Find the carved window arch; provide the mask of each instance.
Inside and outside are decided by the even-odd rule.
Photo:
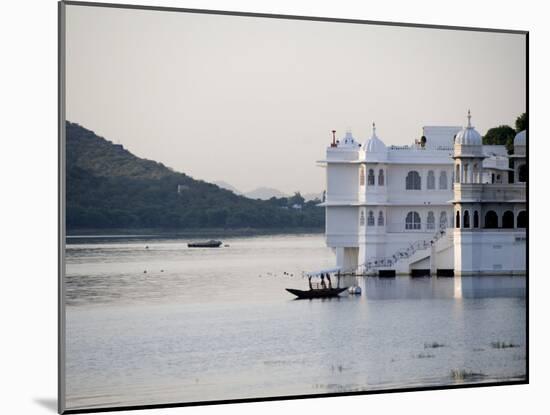
[[[385,180],[384,174],[384,170],[382,169],[380,169],[378,175],[378,185],[380,186],[384,186]]]
[[[367,183],[369,186],[373,186],[375,183],[375,178],[374,171],[373,169],[369,169],[367,179]]]
[[[439,225],[440,229],[446,229],[447,227],[447,213],[446,211],[442,211],[440,214]]]
[[[443,170],[443,171],[440,172],[439,183],[439,189],[444,190],[448,189],[447,188],[447,172]]]
[[[429,211],[427,217],[427,229],[431,230],[435,229],[435,218],[434,213],[433,211]]]
[[[368,213],[367,222],[367,226],[374,226],[375,224],[374,214],[373,211],[369,211]]]
[[[491,229],[498,228],[498,216],[496,212],[492,210],[489,211],[485,213],[485,223],[484,227],[487,228]]]
[[[511,211],[505,211],[502,218],[502,228],[514,228],[514,224],[515,220],[514,213]]]
[[[464,228],[470,228],[470,215],[468,210],[466,210],[465,212],[464,210],[463,227]]]
[[[428,170],[427,183],[427,189],[432,190],[436,189],[435,188],[435,176],[434,171],[430,170],[429,172]]]
[[[378,218],[378,220],[377,225],[380,226],[384,226],[384,215],[382,211],[379,211]]]
[[[406,181],[406,190],[421,190],[421,179],[420,174],[416,171],[411,171],[407,174]]]
[[[405,228],[408,230],[420,230],[421,228],[421,221],[419,213],[415,211],[412,211],[407,214],[406,219]]]

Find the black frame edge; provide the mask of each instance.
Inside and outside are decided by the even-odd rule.
[[[333,18],[317,16],[290,15],[235,11],[228,11],[212,9],[200,9],[159,6],[136,5],[121,3],[110,3],[77,1],[67,0],[62,2],[67,5],[110,8],[141,10],[148,10],[170,12],[177,12],[201,14],[222,15],[226,15],[244,17],[256,17],[280,19],[295,20],[302,20],[339,23],[366,24],[384,26],[394,26],[433,29],[471,31],[477,31],[497,33],[518,34],[525,34],[529,32],[525,30],[474,27],[462,26],[452,26],[429,24],[366,20],[345,18]]]
[[[529,85],[529,30],[510,30],[506,29],[440,25],[339,18],[229,11],[126,4],[60,0],[58,6],[58,180],[58,310],[58,414],[74,414],[136,410],[161,409],[184,407],[278,401],[354,396],[446,390],[458,390],[485,387],[524,385],[530,384],[529,361],[529,221],[526,230],[526,345],[526,374],[524,380],[467,384],[388,389],[368,391],[327,393],[323,394],[296,395],[220,400],[112,407],[105,407],[78,409],[65,409],[65,377],[64,368],[65,336],[64,270],[65,229],[65,99],[65,5],[141,10],[249,17],[341,23],[361,24],[447,30],[453,30],[525,35],[526,47],[526,111],[528,119],[526,131],[527,138],[526,161],[529,167]],[[529,217],[529,181],[526,186],[526,209]]]

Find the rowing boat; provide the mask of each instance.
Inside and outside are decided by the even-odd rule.
[[[293,289],[287,288],[286,290],[290,293],[296,296],[300,299],[326,298],[337,297],[341,293],[347,290],[348,286],[343,288],[327,288],[304,290]]]

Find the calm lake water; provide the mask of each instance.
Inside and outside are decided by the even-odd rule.
[[[301,271],[333,267],[334,255],[324,244],[323,234],[225,238],[224,243],[230,246],[217,249],[187,249],[188,239],[122,238],[68,238],[66,276],[67,309],[66,376],[68,409],[341,392],[502,381],[523,379],[526,372],[526,310],[525,277],[407,278],[382,279],[371,277],[342,279],[343,285],[358,284],[363,288],[363,295],[326,300],[295,300],[284,288],[307,288],[307,281]]]

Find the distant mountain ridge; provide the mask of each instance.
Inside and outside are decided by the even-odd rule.
[[[224,181],[220,181],[215,181],[212,183],[223,189],[231,191],[236,194],[238,195],[242,195],[242,192],[241,192],[236,188],[230,184]]]
[[[273,197],[279,198],[288,197],[290,196],[276,189],[267,187],[259,187],[249,192],[247,192],[243,195],[251,199],[256,199],[267,200]]]
[[[288,198],[294,196],[285,193],[274,188],[266,187],[259,187],[248,192],[243,192],[238,189],[232,185],[224,181],[220,180],[218,181],[212,182],[223,189],[229,190],[238,195],[241,195],[251,199],[255,199],[268,200],[273,197],[278,198]],[[322,200],[322,193],[309,193],[302,195],[306,201],[318,200]]]
[[[174,171],[161,163],[136,157],[121,145],[112,143],[78,124],[66,122],[66,229],[141,228],[197,229],[208,228],[285,228],[300,227],[321,229],[324,225],[324,210],[313,203],[304,203],[302,210],[290,209],[290,199],[281,198],[269,201],[253,200],[211,184]]]

